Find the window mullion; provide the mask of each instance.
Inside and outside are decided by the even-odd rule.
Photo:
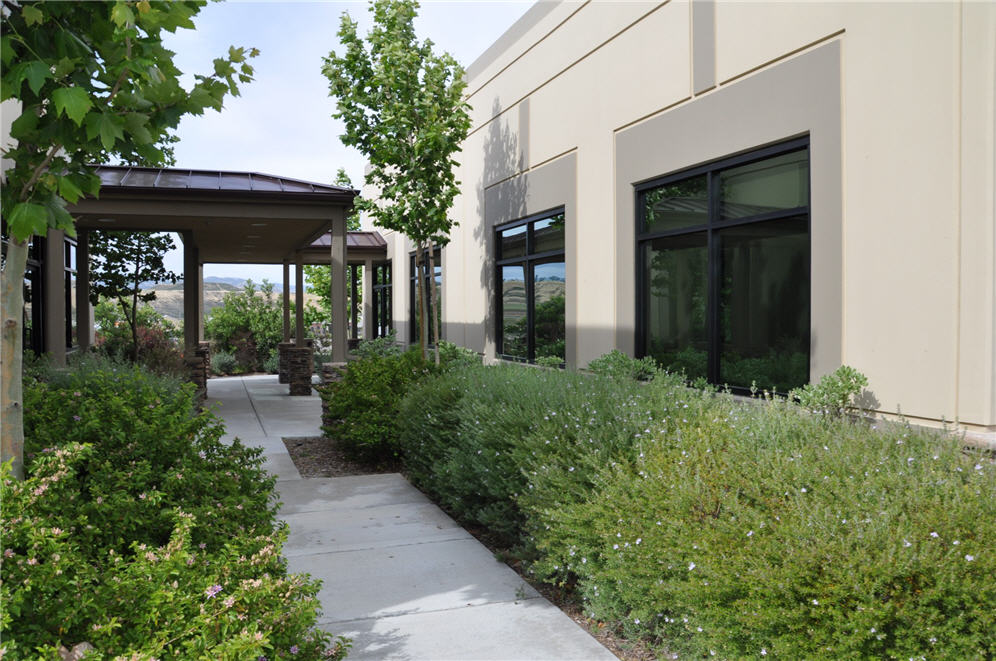
[[[708,226],[707,235],[708,277],[707,290],[708,294],[707,311],[707,381],[718,384],[719,378],[719,356],[721,323],[719,305],[720,301],[721,269],[720,239],[716,227],[720,217],[720,204],[719,177],[717,172],[709,172],[707,176],[708,186]]]

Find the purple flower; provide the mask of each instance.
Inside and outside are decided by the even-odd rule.
[[[289,650],[291,654],[297,654],[299,650],[299,649],[297,645],[292,645]]]
[[[80,421],[81,419],[82,418],[78,415],[74,415],[73,418],[74,421]]]
[[[223,589],[221,585],[214,585],[209,588],[205,590],[205,593],[208,598],[212,598],[218,594]]]

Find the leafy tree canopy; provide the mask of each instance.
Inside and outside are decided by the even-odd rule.
[[[97,195],[101,185],[90,164],[113,160],[161,163],[164,155],[159,145],[169,148],[168,130],[175,128],[185,114],[202,114],[208,107],[220,111],[225,94],[238,94],[238,84],[251,81],[253,70],[248,61],[259,53],[254,49],[230,47],[226,56],[215,59],[211,73],[196,76],[191,89],[182,87],[172,53],[161,44],[164,33],[194,27],[193,19],[207,0],[125,0],[82,2],[42,2],[5,0],[0,11],[0,101],[17,100],[21,111],[11,125],[11,136],[17,143],[3,154],[12,162],[0,195],[7,249],[2,274],[2,441],[1,460],[13,459],[12,476],[22,477],[23,425],[21,366],[22,286],[27,254],[27,241],[32,235],[45,236],[51,227],[75,234],[73,220],[65,207],[86,194]]]
[[[369,212],[377,226],[403,233],[420,245],[430,241],[444,246],[453,223],[447,214],[458,191],[454,158],[471,125],[463,95],[465,87],[462,67],[448,54],[435,55],[431,40],[418,41],[413,24],[419,4],[414,0],[374,0],[371,5],[375,25],[364,41],[357,33],[357,23],[344,12],[338,34],[343,48],[342,55],[332,52],[324,60],[323,72],[330,82],[330,95],[337,99],[337,111],[333,116],[344,121],[346,132],[340,137],[344,145],[358,148],[370,162],[366,181],[380,191],[378,199],[356,199],[357,208]]]

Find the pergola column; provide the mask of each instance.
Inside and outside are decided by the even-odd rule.
[[[204,271],[203,264],[198,258],[197,275],[197,304],[198,326],[198,343],[204,343]]]
[[[289,350],[295,345],[291,340],[290,317],[290,263],[288,259],[283,259],[283,265],[282,280],[283,284],[282,299],[283,327],[283,339],[278,345],[278,383],[283,384],[290,384],[289,366],[290,356]]]
[[[81,229],[77,233],[76,317],[78,347],[81,352],[87,351],[91,345],[91,335],[93,331],[93,326],[91,322],[89,297],[90,293],[89,258],[89,230]]]
[[[200,398],[206,396],[206,387],[209,364],[209,351],[201,346],[200,341],[202,334],[202,313],[203,307],[200,303],[202,290],[201,278],[202,270],[198,250],[191,231],[185,231],[181,235],[184,244],[183,255],[184,260],[183,277],[184,333],[184,360],[188,373],[188,377],[197,387]]]
[[[339,214],[333,221],[332,226],[331,249],[331,276],[332,334],[332,363],[345,363],[347,354],[346,273],[347,258],[346,253],[346,226],[344,214]]]
[[[363,337],[364,340],[370,340],[374,338],[373,316],[373,259],[367,258],[364,263],[362,281]]]
[[[359,309],[357,305],[357,300],[359,297],[358,289],[357,272],[359,265],[353,264],[348,265],[350,289],[350,339],[358,339],[358,327]]]
[[[296,255],[295,270],[295,343],[287,346],[287,368],[289,380],[289,394],[293,396],[297,395],[306,396],[311,395],[311,388],[313,369],[313,349],[305,339],[304,320],[303,254],[299,251]]]
[[[44,352],[50,355],[56,364],[64,365],[66,361],[66,288],[65,265],[66,259],[65,250],[64,231],[51,229],[46,236],[44,255],[43,299],[44,303],[43,344]]]

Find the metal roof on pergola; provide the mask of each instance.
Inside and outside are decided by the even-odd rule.
[[[93,229],[178,232],[192,238],[199,250],[201,263],[280,263],[284,260],[294,261],[296,251],[310,246],[315,240],[329,232],[334,218],[345,218],[358,191],[349,188],[257,173],[224,171],[101,165],[95,169],[102,182],[100,198],[84,198],[70,208],[80,229]]]

